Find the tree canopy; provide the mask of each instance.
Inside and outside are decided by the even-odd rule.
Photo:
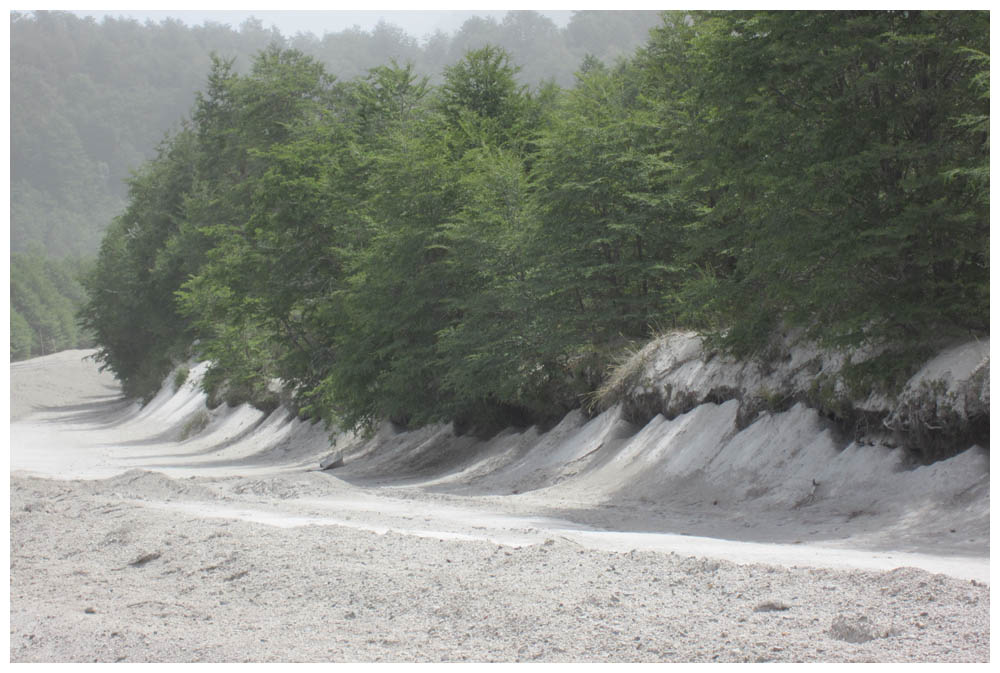
[[[129,206],[108,230],[90,281],[84,323],[96,334],[101,357],[135,395],[149,395],[174,362],[193,354],[213,361],[207,385],[215,399],[274,407],[280,382],[301,414],[360,429],[384,418],[407,426],[445,419],[483,433],[507,424],[545,423],[586,400],[620,350],[671,326],[700,329],[737,354],[763,354],[774,334],[793,328],[832,345],[871,345],[901,354],[988,329],[988,14],[978,12],[701,12],[663,15],[661,25],[632,57],[608,64],[595,55],[584,60],[571,87],[519,83],[517,61],[500,45],[471,49],[436,80],[420,77],[412,65],[390,60],[353,79],[334,78],[314,56],[276,45],[263,50],[245,75],[217,57],[187,125],[164,142],[157,157],[130,180]]]

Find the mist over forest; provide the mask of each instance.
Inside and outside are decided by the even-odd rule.
[[[11,358],[20,359],[93,344],[92,335],[78,326],[75,315],[85,296],[78,275],[92,263],[107,225],[126,208],[129,176],[156,155],[158,145],[190,116],[197,92],[205,89],[213,55],[232,60],[235,73],[248,73],[258,53],[270,46],[297,50],[318,60],[337,81],[347,82],[389,62],[412,63],[414,72],[428,77],[431,84],[441,83],[444,69],[460,60],[469,51],[492,43],[505,49],[519,68],[516,81],[532,88],[547,80],[568,88],[587,54],[610,64],[631,54],[648,39],[649,30],[661,22],[656,12],[576,12],[565,29],[533,11],[510,12],[502,19],[474,17],[453,34],[438,32],[422,41],[383,21],[372,30],[350,29],[317,37],[311,34],[286,36],[254,19],[235,27],[211,23],[193,27],[174,20],[147,22],[107,17],[99,21],[65,12],[11,12]]]

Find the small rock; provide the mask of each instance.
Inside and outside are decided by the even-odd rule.
[[[158,551],[141,555],[133,561],[127,564],[132,567],[140,567],[161,557],[161,553]]]
[[[328,470],[338,468],[344,465],[343,455],[342,451],[336,451],[320,463],[320,470]]]
[[[875,623],[866,616],[850,616],[840,615],[833,620],[829,633],[833,638],[851,643],[864,643],[879,638],[885,638],[891,636],[894,629]]]
[[[761,603],[754,608],[754,612],[788,611],[791,607],[779,601],[766,601]]]

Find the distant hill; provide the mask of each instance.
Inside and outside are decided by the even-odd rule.
[[[423,44],[394,25],[380,23],[373,31],[348,30],[318,38],[310,34],[288,38],[251,20],[236,29],[214,23],[191,27],[172,19],[158,23],[108,18],[100,22],[64,12],[11,13],[11,250],[24,252],[35,242],[50,256],[93,255],[111,218],[122,210],[127,193],[124,181],[134,169],[155,155],[155,146],[190,112],[197,91],[204,87],[212,52],[236,60],[237,72],[248,68],[254,55],[272,43],[298,49],[318,59],[340,80],[351,79],[391,60],[413,63],[417,72],[438,79],[444,67],[458,61],[467,51],[491,43],[505,48],[522,69],[518,77],[528,85],[551,79],[563,86],[573,85],[573,74],[588,53],[609,63],[636,50],[659,21],[656,12],[577,12],[564,30],[534,11],[510,12],[504,19],[470,18],[454,36],[438,32]]]

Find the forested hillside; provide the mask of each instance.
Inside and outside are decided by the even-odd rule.
[[[27,253],[13,253],[11,259],[11,360],[30,357],[34,354],[49,353],[67,349],[93,346],[93,339],[78,323],[77,313],[87,298],[80,279],[89,266],[79,258],[51,259],[36,251]]]
[[[828,345],[876,345],[887,353],[865,373],[871,382],[891,382],[924,348],[988,330],[989,15],[981,12],[703,12],[665,15],[644,46],[620,64],[585,58],[571,87],[523,84],[511,54],[496,45],[469,51],[433,83],[405,62],[388,62],[347,80],[302,51],[272,45],[241,75],[228,58],[216,58],[189,119],[130,182],[128,206],[104,236],[84,320],[97,336],[101,357],[134,396],[150,395],[173,365],[194,354],[214,362],[206,382],[215,399],[272,407],[280,401],[271,381],[279,378],[302,414],[356,427],[386,418],[409,426],[446,418],[479,431],[554,418],[595,391],[612,360],[657,329],[698,328],[735,353],[766,356],[769,338],[792,327]]]
[[[63,12],[11,13],[11,249],[14,254],[42,253],[48,265],[63,266],[61,258],[92,258],[109,223],[127,205],[127,178],[155,154],[166,134],[176,133],[195,102],[195,91],[204,88],[212,53],[233,61],[234,72],[247,73],[257,53],[271,45],[297,48],[319,60],[330,74],[345,82],[391,60],[413,63],[415,71],[439,79],[443,68],[459,60],[467,50],[492,42],[504,46],[525,65],[519,81],[532,85],[551,77],[567,86],[585,55],[591,53],[610,60],[629,54],[644,41],[659,18],[653,12],[579,12],[563,30],[536,12],[512,12],[502,21],[472,18],[454,35],[439,33],[421,41],[386,23],[370,31],[355,29],[318,37],[311,35],[284,36],[251,19],[237,28],[215,24],[191,27],[176,21],[141,24],[132,20],[108,18],[99,22]],[[12,358],[44,354],[56,346],[85,345],[85,333],[77,344],[50,338],[43,322],[62,312],[63,299],[75,302],[82,289],[74,280],[65,295],[60,291],[33,316],[12,317],[12,336],[17,329],[19,348],[11,351]],[[16,306],[33,303],[36,299],[11,295]],[[13,292],[25,284],[13,283]]]

